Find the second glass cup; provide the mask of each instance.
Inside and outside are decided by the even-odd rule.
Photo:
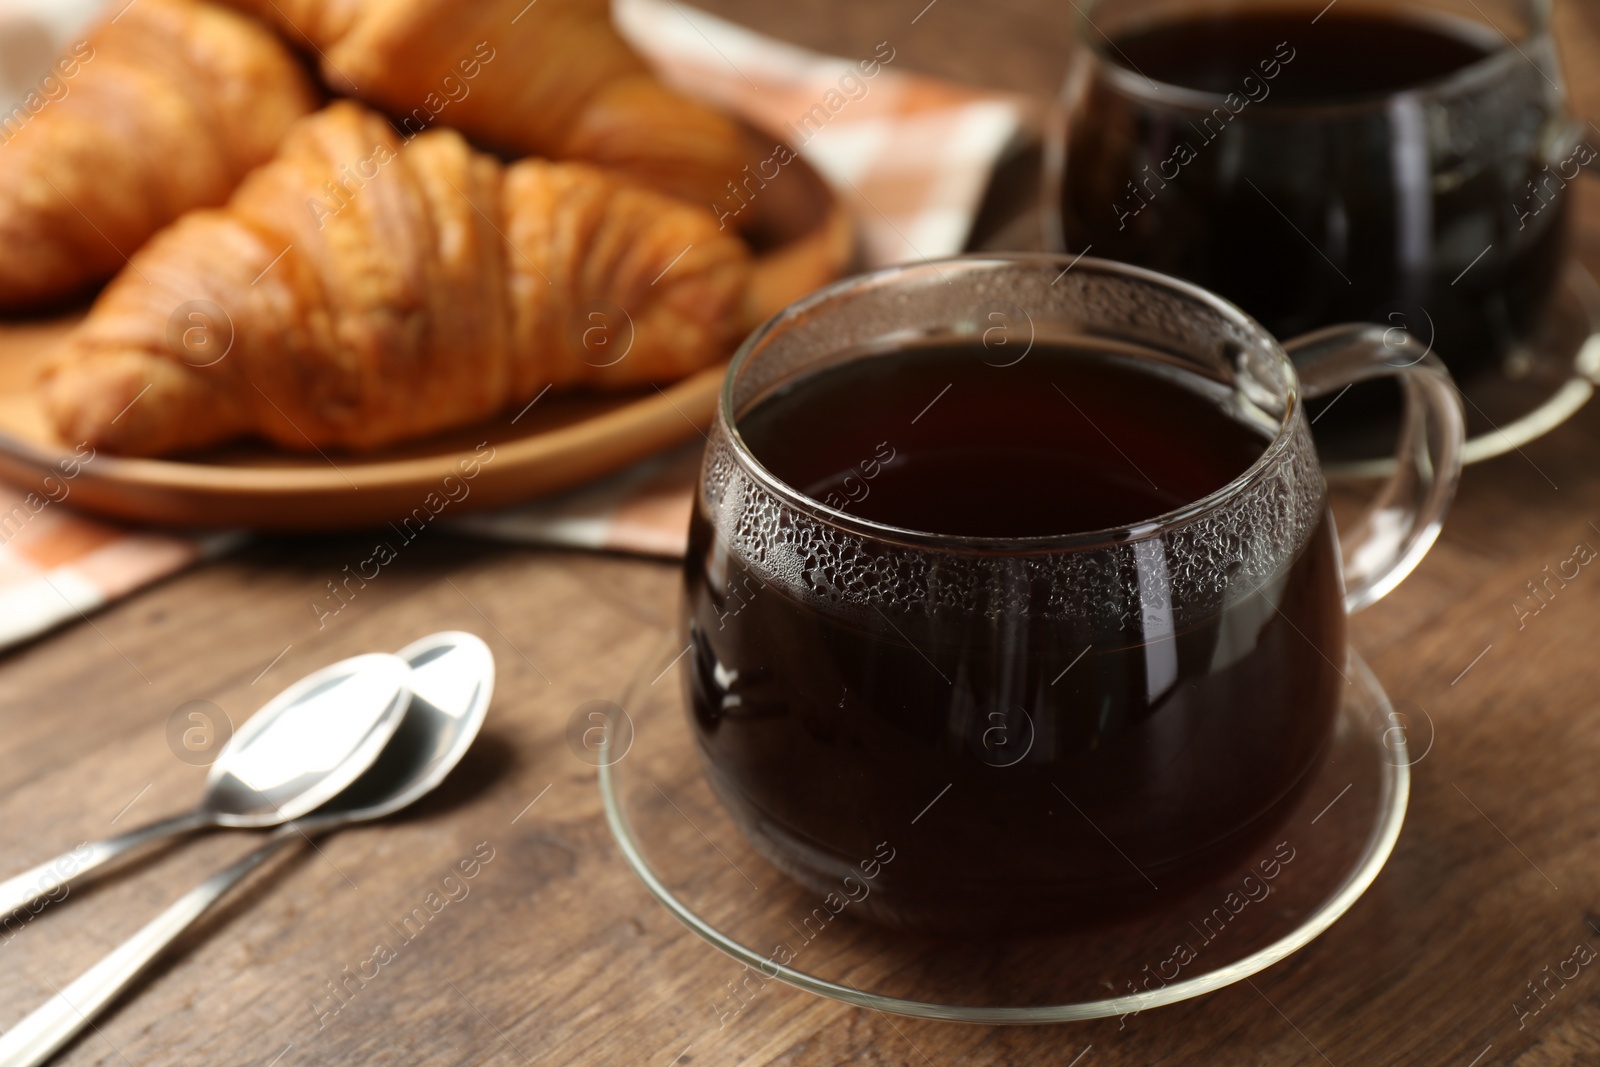
[[[1570,115],[1550,30],[1548,0],[1237,0],[1221,6],[1188,0],[1104,0],[1080,7],[1072,67],[1052,130],[1046,177],[1055,250],[1117,259],[1182,277],[1236,302],[1281,339],[1342,321],[1372,321],[1415,337],[1438,353],[1461,382],[1527,343],[1550,303],[1566,259],[1570,223],[1567,187],[1595,157]]]
[[[892,925],[939,930],[1011,930],[1071,926],[1157,905],[1263,844],[1325,748],[1345,689],[1345,615],[1380,598],[1413,568],[1435,538],[1459,474],[1462,421],[1456,391],[1438,359],[1366,325],[1331,328],[1285,347],[1234,306],[1196,287],[1140,269],[1091,259],[1021,256],[961,259],[878,272],[828,288],[789,308],[746,341],[730,367],[699,485],[685,575],[693,727],[709,780],[743,832],[782,870],[820,894],[849,893],[850,879],[874,878],[860,912]],[[1398,378],[1408,402],[1396,475],[1340,550],[1302,401],[1378,375]]]

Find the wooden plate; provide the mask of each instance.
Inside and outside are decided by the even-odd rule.
[[[101,452],[89,463],[72,464],[72,444],[60,441],[48,424],[33,392],[39,366],[82,316],[82,311],[52,320],[0,322],[0,478],[26,490],[44,490],[44,479],[76,466],[69,493],[74,507],[117,519],[185,526],[246,527],[280,531],[346,528],[395,521],[449,497],[450,514],[498,506],[579,485],[699,433],[710,423],[724,369],[720,363],[675,384],[628,393],[547,395],[522,413],[511,411],[490,422],[370,454],[296,455],[257,445],[242,445],[173,460],[124,458]],[[746,308],[747,329],[846,271],[853,255],[853,230],[846,209],[820,176],[798,157],[784,169],[788,180],[770,183],[750,206],[757,216],[749,234],[759,253]]]

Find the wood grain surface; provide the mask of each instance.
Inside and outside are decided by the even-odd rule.
[[[1396,699],[1412,702],[1433,743],[1417,766],[1408,825],[1390,865],[1349,915],[1304,951],[1244,984],[1128,1021],[999,1030],[904,1020],[837,1005],[772,983],[725,1028],[716,1013],[739,969],[656,907],[622,862],[602,823],[593,770],[567,748],[564,728],[579,703],[611,695],[674,619],[678,577],[672,566],[620,558],[484,546],[429,533],[320,629],[310,605],[344,566],[367,556],[371,539],[271,540],[189,573],[0,659],[0,867],[10,870],[192,802],[204,775],[168,748],[168,719],[188,700],[214,701],[237,723],[294,677],[343,655],[397,646],[432,629],[470,628],[491,642],[502,674],[485,733],[469,760],[435,797],[393,822],[349,830],[277,861],[183,942],[182,951],[62,1056],[68,1064],[889,1064],[953,1064],[1544,1065],[1600,1062],[1600,958],[1571,972],[1575,946],[1600,946],[1600,573],[1587,568],[1521,622],[1513,605],[1581,542],[1600,544],[1600,404],[1548,438],[1469,471],[1442,541],[1407,584],[1353,624],[1353,639]],[[807,45],[855,56],[890,38],[908,67],[1030,93],[1052,93],[1062,70],[1072,5],[1029,0],[880,4],[712,0],[718,12]],[[235,832],[173,848],[0,931],[0,1026],[9,1026],[188,887],[253,844]],[[1565,3],[1560,34],[1580,116],[1600,116],[1600,16]],[[418,907],[428,920],[374,975],[368,959]],[[1600,198],[1585,191],[1580,254],[1600,267]],[[475,878],[444,884],[460,861],[477,859]]]

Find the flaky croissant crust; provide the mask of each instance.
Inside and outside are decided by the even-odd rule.
[[[613,28],[608,0],[407,0],[229,0],[279,26],[289,40],[314,54],[330,87],[382,108],[411,130],[436,121],[462,130],[481,144],[512,153],[581,160],[620,169],[637,179],[702,205],[717,202],[753,156],[744,132],[728,117],[665,86]]]
[[[339,102],[297,124],[274,161],[251,174],[224,209],[193,212],[156,236],[104,292],[43,381],[46,404],[63,438],[126,454],[157,455],[193,449],[254,433],[288,449],[372,448],[481,420],[533,397],[547,385],[624,385],[676,379],[725,355],[738,332],[750,255],[740,240],[719,230],[711,213],[582,164],[527,160],[506,166],[442,128],[405,140],[382,118],[352,102]],[[599,314],[610,349],[592,347],[586,334]]]
[[[64,298],[112,275],[146,239],[187,210],[223,203],[247,171],[270,158],[290,124],[315,106],[315,93],[301,65],[268,28],[245,16],[202,0],[140,0],[98,26],[61,58],[38,92],[0,120],[0,307],[12,308]]]

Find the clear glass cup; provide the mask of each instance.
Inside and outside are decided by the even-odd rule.
[[[1382,0],[1231,0],[1225,7],[1198,0],[1087,0],[1080,5],[1070,70],[1049,133],[1045,166],[1047,239],[1054,251],[1091,253],[1180,276],[1233,300],[1281,339],[1344,321],[1370,321],[1410,333],[1436,352],[1462,382],[1518,351],[1533,333],[1561,279],[1571,226],[1565,188],[1595,156],[1572,117],[1550,30],[1548,0]],[[1414,82],[1406,52],[1397,45],[1385,52],[1382,32],[1367,35],[1374,57],[1365,93],[1355,53],[1331,83],[1289,92],[1293,79],[1321,77],[1309,68],[1346,16],[1365,15],[1433,28],[1481,49],[1481,58],[1444,75]],[[1283,44],[1270,46],[1241,73],[1201,87],[1169,83],[1131,40],[1177,20],[1216,19],[1211,35],[1190,32],[1186,50],[1202,56],[1249,15],[1288,12]]]
[[[730,366],[704,462],[691,529],[684,616],[692,726],[710,783],[743,832],[779,868],[822,895],[871,867],[876,886],[860,913],[907,928],[986,930],[1069,925],[1155,905],[1257,845],[1298,798],[1297,788],[1323,751],[1345,689],[1345,615],[1373,603],[1409,574],[1436,537],[1460,471],[1462,420],[1457,392],[1437,357],[1375,325],[1336,326],[1283,346],[1240,310],[1201,288],[1124,264],[1038,255],[965,258],[881,271],[834,285],[790,307],[746,340]],[[1034,344],[1079,346],[1181,377],[1195,398],[1261,430],[1260,458],[1217,492],[1129,527],[1026,538],[969,537],[890,527],[804,494],[773,475],[741,436],[741,418],[773,391],[846,359],[873,359],[896,345],[955,340],[1026,355]],[[1408,402],[1396,474],[1340,547],[1302,402],[1381,375],[1397,379]]]

